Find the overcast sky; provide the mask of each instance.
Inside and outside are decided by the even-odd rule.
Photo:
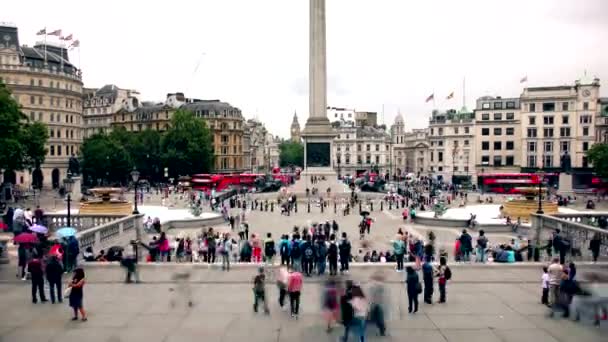
[[[518,96],[522,89],[519,79],[527,74],[529,86],[571,84],[587,70],[588,76],[599,76],[604,86],[603,95],[608,94],[608,0],[481,0],[477,1],[327,0],[328,105],[383,112],[385,123],[391,124],[399,110],[403,115],[408,129],[426,126],[433,105],[424,99],[434,91],[438,109],[461,108],[463,99],[462,82],[466,76],[466,104],[471,109],[476,98],[485,95]],[[166,93],[180,91],[193,98],[220,99],[240,108],[247,118],[256,117],[265,122],[272,133],[287,137],[294,110],[298,113],[302,126],[308,115],[308,0],[276,0],[122,1],[108,0],[100,2],[57,0],[53,1],[32,0],[3,2],[0,21],[12,22],[19,27],[21,44],[34,45],[36,31],[44,27],[74,34],[81,42],[80,57],[76,49],[69,58],[83,69],[85,87],[98,87],[111,83],[140,91],[143,100],[163,101]],[[445,97],[455,90],[455,98],[449,102]]]

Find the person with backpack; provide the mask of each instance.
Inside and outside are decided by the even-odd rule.
[[[485,263],[485,252],[487,247],[488,241],[487,237],[485,235],[484,229],[479,231],[479,236],[477,240],[477,249],[478,261],[482,263]]]
[[[470,253],[472,250],[472,238],[468,233],[466,229],[464,229],[459,239],[460,243],[460,248],[463,260],[461,261],[465,262],[470,261]]]
[[[303,255],[302,256],[302,263],[303,273],[308,277],[310,277],[313,269],[314,259],[315,261],[315,255],[310,235],[307,235],[305,240],[301,247]]]
[[[452,275],[450,268],[447,265],[447,261],[445,257],[440,257],[440,264],[438,270],[438,275],[439,279],[438,282],[439,286],[440,298],[439,303],[446,303],[447,298],[446,291],[447,281],[451,279]]]
[[[338,246],[335,240],[335,235],[331,233],[330,238],[330,243],[329,245],[327,258],[329,263],[329,268],[330,276],[333,275],[337,275],[338,252]]]
[[[432,265],[430,261],[431,259],[427,257],[424,262],[422,266],[422,273],[423,277],[424,287],[423,301],[427,304],[432,304],[432,298],[434,291],[434,280],[433,282],[434,274],[434,270]]]
[[[327,244],[323,235],[322,235],[315,241],[315,248],[316,268],[319,275],[323,275],[325,271],[327,260],[327,253],[328,251]]]
[[[292,266],[294,270],[301,271],[301,262],[302,258],[301,241],[299,240],[299,236],[298,234],[294,234],[292,238],[292,241],[290,250],[291,266]]]
[[[420,283],[418,275],[414,268],[409,265],[406,269],[407,276],[406,277],[406,287],[408,299],[408,313],[416,313],[418,310],[418,296],[422,291],[422,287]]]
[[[282,235],[281,239],[279,243],[279,250],[281,261],[281,265],[289,266],[290,264],[290,256],[289,258],[290,250],[290,246],[287,235]]]
[[[258,270],[258,274],[254,277],[253,284],[254,300],[253,309],[256,314],[258,311],[258,307],[259,301],[263,301],[263,306],[265,314],[269,315],[269,310],[266,298],[265,285],[265,279],[264,268],[260,267]]]
[[[397,235],[395,239],[395,240],[392,241],[396,262],[396,271],[398,272],[402,272],[403,270],[403,264],[406,246],[405,248],[405,244],[401,235]]]
[[[273,263],[274,255],[276,254],[275,243],[272,237],[271,233],[267,233],[267,237],[265,241],[264,242],[264,259],[266,264],[272,265]]]
[[[341,273],[348,272],[349,270],[349,262],[351,254],[351,244],[348,239],[347,236],[346,232],[342,232],[342,238],[338,247],[339,247],[340,267],[340,271]]]

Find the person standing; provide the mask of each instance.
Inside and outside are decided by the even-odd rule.
[[[406,277],[406,285],[408,300],[408,313],[416,313],[418,310],[418,296],[421,291],[421,286],[418,275],[414,269],[410,265],[406,269],[407,276]]]
[[[315,248],[316,268],[319,275],[324,275],[326,267],[327,261],[327,256],[328,250],[326,241],[324,235],[320,235],[318,240],[317,238],[315,244]]]
[[[307,235],[305,241],[302,245],[302,249],[303,253],[302,258],[302,266],[304,274],[308,277],[310,277],[312,272],[314,260],[315,260],[315,255],[310,235]]]
[[[257,234],[252,234],[251,240],[251,244],[253,252],[253,262],[256,263],[261,263],[262,261],[262,243],[258,237],[257,238]]]
[[[542,288],[541,304],[548,305],[549,305],[549,296],[550,278],[548,273],[548,269],[545,265],[543,268],[543,274],[541,278]]]
[[[428,304],[432,304],[432,298],[434,291],[434,272],[432,264],[430,262],[430,258],[426,258],[424,263],[422,266],[422,271],[424,286],[424,291],[423,298],[424,302]]]
[[[560,288],[559,288],[561,281],[563,270],[563,266],[558,262],[561,261],[557,258],[553,258],[551,265],[548,267],[549,281],[549,304],[553,307],[557,305],[559,301],[559,292]]]
[[[271,233],[267,233],[267,237],[265,241],[264,242],[264,259],[266,264],[273,265],[273,260],[276,253],[276,249],[274,239],[273,241]]]
[[[291,314],[292,318],[298,319],[300,299],[301,292],[303,284],[302,274],[292,268],[290,271],[288,278],[288,292],[290,300]]]
[[[339,247],[340,267],[340,271],[341,273],[348,272],[349,270],[349,262],[351,254],[351,244],[347,237],[346,231],[342,233],[342,238],[338,247]]]
[[[484,229],[479,231],[479,236],[477,240],[477,249],[478,261],[482,263],[485,263],[485,252],[487,247],[488,241],[487,237],[485,235]]]
[[[446,257],[440,257],[440,264],[438,270],[438,278],[439,276],[438,282],[439,286],[440,298],[439,303],[445,303],[447,299],[446,289],[447,285],[447,281],[451,279],[451,270],[447,265],[447,261]]]
[[[463,262],[471,261],[470,260],[470,253],[472,249],[472,239],[470,235],[468,233],[466,229],[463,229],[462,234],[459,239],[460,241],[460,251],[463,258]]]
[[[335,240],[335,235],[331,233],[330,238],[330,243],[328,249],[328,260],[329,264],[330,276],[333,275],[337,275],[338,252],[338,247]]]
[[[599,233],[595,233],[589,244],[589,250],[591,251],[593,259],[593,262],[596,263],[598,259],[600,250],[601,243],[601,239]]]
[[[41,261],[37,254],[33,253],[35,254],[28,264],[28,271],[31,277],[31,283],[32,303],[38,303],[36,292],[38,292],[41,302],[46,302],[47,300],[45,296],[44,289],[44,274]]]
[[[209,264],[211,264],[215,263],[216,257],[216,248],[217,244],[216,243],[215,232],[214,234],[213,228],[209,228],[209,229],[207,233],[207,260]]]
[[[61,285],[62,275],[64,271],[56,255],[52,255],[49,260],[46,266],[45,271],[47,280],[49,284],[49,288],[51,303],[54,304],[56,299],[55,290],[57,291],[57,301],[62,304],[62,287]]]
[[[258,307],[259,301],[263,301],[264,305],[263,307],[265,314],[269,314],[268,304],[267,304],[265,288],[265,276],[263,267],[259,267],[258,273],[254,278],[253,283],[254,301],[253,308],[254,312],[258,313]]]
[[[299,235],[297,234],[293,234],[292,239],[290,251],[291,266],[294,270],[298,270],[301,271],[302,269],[302,251],[301,247],[302,243],[299,239]]]
[[[83,305],[83,291],[85,283],[85,274],[83,268],[78,268],[74,270],[74,275],[70,285],[69,304],[72,308],[74,313],[73,321],[78,320],[78,312],[80,312],[83,322],[88,320]]]
[[[404,243],[402,235],[397,235],[393,241],[392,241],[396,262],[396,271],[398,272],[402,272],[403,270],[403,264],[405,252],[405,243]]]
[[[225,233],[224,237],[223,238],[221,251],[222,265],[222,270],[230,271],[230,259],[232,252],[233,249],[232,242],[228,233]]]
[[[281,265],[284,266],[289,266],[290,262],[289,254],[290,246],[288,238],[288,236],[284,234],[284,236],[283,234],[279,243],[279,251],[281,259]]]

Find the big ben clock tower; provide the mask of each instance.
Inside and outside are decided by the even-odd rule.
[[[294,142],[300,143],[301,141],[301,134],[300,127],[297,116],[297,113],[294,112],[293,120],[291,126],[291,141]]]

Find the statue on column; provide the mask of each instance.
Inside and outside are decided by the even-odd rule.
[[[72,154],[72,155],[69,159],[68,172],[75,176],[80,174],[80,167],[78,159]]]
[[[566,152],[561,156],[560,161],[560,165],[562,172],[564,172],[569,175],[572,169],[571,166],[571,159],[568,153]]]

